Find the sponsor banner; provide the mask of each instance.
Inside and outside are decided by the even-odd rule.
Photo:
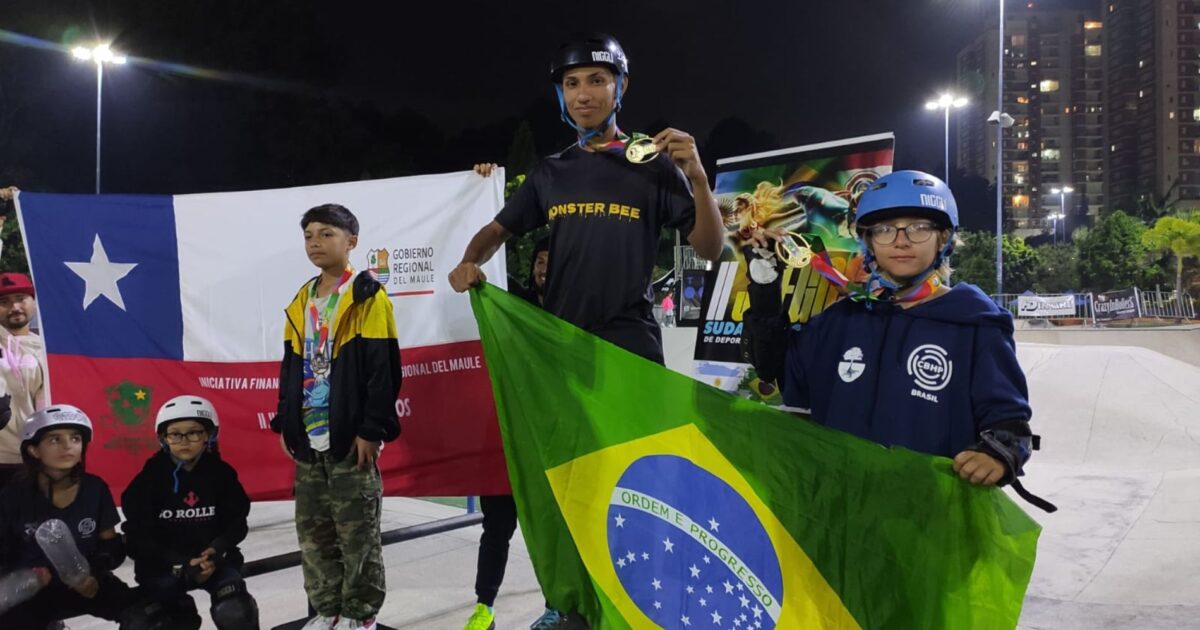
[[[1138,318],[1141,312],[1139,301],[1135,289],[1130,289],[1096,294],[1094,298],[1094,309],[1095,319],[1099,321],[1111,321]]]
[[[1039,318],[1061,316],[1072,316],[1076,314],[1076,295],[1046,296],[1021,295],[1018,299],[1018,316],[1028,318]]]
[[[861,275],[861,259],[855,235],[850,230],[854,202],[870,183],[892,171],[894,135],[884,134],[778,151],[719,160],[715,191],[726,229],[726,246],[721,261],[714,263],[705,276],[696,345],[694,376],[705,383],[742,395],[777,403],[777,391],[769,384],[762,383],[744,357],[742,348],[743,314],[749,307],[744,249],[748,235],[754,226],[782,228],[821,243],[829,253],[834,266],[854,280]],[[833,286],[811,267],[785,269],[783,277],[783,304],[792,322],[805,322],[838,298]]]

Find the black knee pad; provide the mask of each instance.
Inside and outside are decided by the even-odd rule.
[[[223,586],[213,594],[210,613],[214,623],[219,630],[259,630],[259,613],[256,602],[252,596],[246,591],[244,582],[240,580]]]
[[[199,628],[201,620],[195,612],[194,601],[190,610],[185,609],[173,609],[157,601],[143,601],[131,606],[122,613],[119,626],[121,630],[193,630]]]

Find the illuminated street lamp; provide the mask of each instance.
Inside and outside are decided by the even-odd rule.
[[[109,64],[122,65],[127,62],[127,57],[122,54],[116,54],[106,43],[92,48],[77,47],[72,50],[73,57],[81,61],[89,61],[94,63],[96,67],[97,84],[96,95],[96,148],[95,171],[95,190],[98,195],[101,189],[101,126],[102,92],[104,65]]]
[[[928,110],[935,110],[940,109],[944,110],[945,129],[944,134],[945,168],[945,173],[944,182],[949,185],[950,178],[949,135],[950,112],[952,108],[962,108],[968,104],[968,100],[964,97],[955,96],[949,93],[943,93],[935,100],[928,101],[924,107]]]
[[[1064,241],[1065,239],[1065,225],[1066,211],[1065,201],[1066,195],[1075,191],[1071,186],[1067,186],[1060,188],[1052,188],[1050,193],[1059,195],[1060,203],[1058,213],[1050,216],[1054,221],[1054,242],[1057,244],[1058,229],[1057,222],[1061,218],[1064,223]]]

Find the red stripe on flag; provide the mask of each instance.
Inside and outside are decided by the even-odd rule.
[[[154,429],[154,418],[160,405],[177,394],[203,395],[214,403],[221,419],[220,448],[222,457],[236,468],[242,483],[253,500],[290,499],[294,467],[280,446],[279,436],[268,429],[278,401],[278,362],[222,363],[137,359],[104,359],[52,353],[48,358],[54,402],[81,406],[93,420],[95,435],[88,452],[88,470],[106,479],[117,497],[147,459],[159,448]],[[478,340],[403,350],[407,374],[395,409],[401,417],[402,436],[385,447],[380,462],[386,494],[394,496],[461,496],[471,494],[504,494],[510,492],[489,380]]]

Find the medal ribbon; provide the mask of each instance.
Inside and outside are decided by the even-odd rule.
[[[618,127],[614,139],[606,142],[601,141],[597,139],[585,140],[583,136],[579,137],[580,148],[589,148],[596,152],[624,155],[628,145],[632,142],[638,141],[644,138],[651,138],[648,135],[636,132],[631,135],[623,133]]]
[[[610,141],[604,142],[598,139],[586,139],[581,135],[579,138],[580,148],[589,148],[596,152],[600,152],[622,154],[626,146],[631,139],[630,136],[624,133],[617,127],[614,139]]]
[[[819,274],[833,284],[844,289],[849,298],[854,301],[877,301],[895,303],[904,303],[920,301],[930,296],[943,284],[940,277],[930,269],[918,282],[903,291],[880,286],[870,287],[850,282],[848,278],[833,265],[830,257],[819,237],[812,237],[812,248],[813,255],[809,264]]]
[[[313,350],[314,356],[324,349],[328,341],[331,315],[336,313],[336,308],[341,292],[341,288],[352,276],[354,271],[350,268],[346,268],[337,282],[322,315],[318,313],[315,303],[319,281],[313,283],[309,301],[309,317],[311,325],[314,345]]]

